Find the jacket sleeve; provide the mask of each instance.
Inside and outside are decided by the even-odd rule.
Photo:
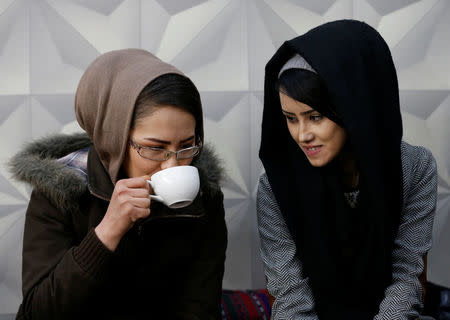
[[[395,240],[392,261],[393,279],[391,284],[385,291],[385,296],[380,305],[379,313],[375,316],[374,320],[391,319],[411,319],[419,317],[419,312],[423,306],[421,299],[422,295],[422,289],[419,279],[424,267],[422,258],[431,247],[432,241],[431,236],[437,196],[437,174],[436,163],[431,153],[420,146],[420,155],[413,170],[410,190],[404,193],[404,208],[397,236]]]
[[[22,282],[23,300],[16,319],[65,319],[75,316],[79,310],[84,310],[88,307],[88,303],[102,279],[102,274],[112,254],[99,240],[92,228],[80,243],[75,243],[75,237],[71,223],[71,218],[68,214],[59,211],[39,192],[33,190],[26,214],[23,248],[22,275]]]
[[[303,275],[303,269],[302,264],[296,255],[296,246],[292,238],[273,194],[266,173],[260,178],[257,196],[257,210],[258,226],[261,243],[260,253],[264,265],[265,275],[268,281],[267,286],[269,292],[275,299],[272,308],[272,319],[283,319],[316,320],[318,319],[314,309],[314,299],[308,282],[308,278]]]
[[[179,293],[179,300],[176,302],[177,308],[176,318],[186,320],[206,320],[221,319],[221,313],[222,280],[224,273],[225,253],[227,246],[227,230],[225,222],[225,214],[223,202],[223,193],[219,190],[206,207],[208,208],[207,217],[203,223],[201,230],[200,240],[198,254],[193,259],[190,270],[185,278],[184,284],[180,285],[178,289],[185,291]]]

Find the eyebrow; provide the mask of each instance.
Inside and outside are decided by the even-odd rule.
[[[312,109],[304,112],[299,113],[302,115],[306,115],[314,112],[317,110]],[[294,116],[297,114],[290,112],[286,111],[283,109],[282,108],[282,112],[289,115],[294,115]]]
[[[149,141],[151,141],[162,144],[169,145],[172,143],[169,141],[162,140],[154,138],[146,137],[148,138],[144,138],[144,140]],[[179,142],[182,143],[192,140],[195,136],[193,135],[189,137]]]

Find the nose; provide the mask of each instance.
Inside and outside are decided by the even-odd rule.
[[[178,166],[179,164],[179,160],[177,159],[175,154],[171,154],[169,158],[161,163],[161,167],[162,169],[166,169],[171,167]]]
[[[314,136],[310,129],[308,125],[303,124],[299,123],[298,126],[298,138],[297,138],[299,143],[305,143],[309,142],[313,140]]]

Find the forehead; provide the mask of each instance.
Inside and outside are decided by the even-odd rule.
[[[293,99],[285,94],[280,92],[279,94],[280,98],[280,102],[282,109],[288,112],[295,113],[301,113],[309,111],[314,110],[313,108],[308,105],[294,99]]]
[[[185,135],[190,135],[194,134],[196,122],[194,116],[190,113],[183,109],[171,106],[162,106],[164,107],[159,107],[152,113],[148,116],[141,119],[131,133],[155,136],[161,138],[165,137],[170,138],[180,136],[186,139]]]

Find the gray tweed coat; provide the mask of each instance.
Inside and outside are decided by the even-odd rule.
[[[437,174],[436,163],[430,151],[422,147],[412,146],[402,141],[401,150],[403,181],[403,192],[404,202],[399,229],[396,237],[392,254],[393,266],[393,279],[391,285],[386,288],[385,296],[380,305],[375,320],[405,320],[418,318],[422,307],[422,288],[419,278],[424,268],[423,257],[431,247],[431,236],[437,196]],[[257,204],[258,224],[261,242],[261,256],[264,263],[265,272],[268,282],[268,290],[275,298],[272,311],[272,319],[318,320],[314,307],[314,298],[308,283],[308,278],[303,271],[302,263],[296,256],[296,247],[281,213],[269,183],[267,176],[263,174],[260,179],[257,197]]]

